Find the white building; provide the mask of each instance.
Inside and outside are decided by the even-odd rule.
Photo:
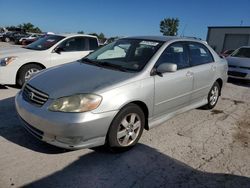
[[[208,44],[218,53],[231,49],[236,49],[242,46],[250,46],[250,26],[216,26],[218,27],[214,26],[212,27],[208,27],[207,40]]]

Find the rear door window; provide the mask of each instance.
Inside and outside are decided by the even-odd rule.
[[[192,66],[195,66],[210,63],[214,62],[213,56],[212,55],[208,49],[202,44],[193,42],[189,42],[188,45],[190,57],[190,62]]]

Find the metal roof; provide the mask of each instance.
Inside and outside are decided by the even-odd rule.
[[[236,29],[241,28],[250,28],[250,26],[208,26],[208,28],[220,28],[222,29],[226,28],[224,29],[231,28],[238,28]]]
[[[73,37],[77,36],[88,37],[98,38],[96,36],[84,34],[77,34],[67,33],[65,34],[54,34],[57,35],[67,37],[72,37],[75,36]]]
[[[127,39],[134,39],[147,40],[158,41],[167,42],[173,40],[183,40],[194,41],[198,41],[205,42],[199,38],[193,37],[186,37],[170,36],[134,36],[132,37],[124,37]]]

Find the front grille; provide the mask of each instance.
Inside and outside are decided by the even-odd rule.
[[[246,77],[247,73],[244,73],[232,71],[228,71],[228,75],[239,77]]]
[[[22,95],[24,99],[25,100],[30,103],[34,104],[38,106],[42,106],[48,99],[50,97],[46,94],[27,84],[26,85],[23,89],[22,94]]]

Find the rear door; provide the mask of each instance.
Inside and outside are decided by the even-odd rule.
[[[185,43],[181,42],[176,42],[167,47],[158,60],[155,66],[156,67],[163,63],[172,63],[177,64],[177,72],[170,72],[162,74],[161,76],[157,75],[154,76],[155,84],[155,97],[154,114],[159,115],[168,113],[173,112],[190,104],[191,93],[193,86],[193,74],[190,67],[188,55],[188,51]]]
[[[212,86],[215,79],[216,73],[216,64],[213,57],[211,53],[206,46],[201,43],[195,42],[189,42],[187,43],[189,50],[190,63],[192,67],[192,71],[194,75],[194,82],[191,100],[192,104],[194,102],[198,102],[206,97]]]

